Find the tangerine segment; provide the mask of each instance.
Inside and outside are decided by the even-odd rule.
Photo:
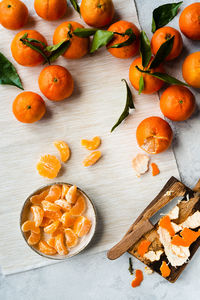
[[[61,195],[62,191],[62,189],[60,185],[52,185],[47,196],[46,196],[45,200],[50,202],[54,202],[54,201],[59,199]]]
[[[175,233],[174,229],[171,223],[170,217],[167,215],[163,217],[162,217],[159,222],[159,226],[167,230],[172,237],[173,235],[174,237]]]
[[[38,171],[41,176],[46,177],[50,179],[51,179],[55,178],[58,174],[60,170],[61,166],[60,162],[59,161],[56,157],[57,156],[51,155],[44,155],[43,157],[42,155],[36,167]]]
[[[51,234],[52,239],[53,238],[57,236],[58,234],[63,233],[64,233],[64,228],[62,224],[60,224],[56,231]]]
[[[55,238],[55,247],[56,251],[60,254],[58,255],[66,255],[68,254],[68,250],[66,246],[65,247],[64,239],[64,235],[65,234],[62,233],[58,234]]]
[[[155,176],[159,174],[160,172],[160,171],[156,163],[151,163],[152,173],[153,176]]]
[[[76,234],[80,237],[81,237],[87,234],[89,231],[91,227],[91,221],[85,217],[83,216],[79,216],[75,222],[74,225],[73,229]]]
[[[55,232],[60,224],[60,221],[56,220],[58,221],[55,221],[49,225],[45,227],[44,228],[44,232],[48,234],[51,234]]]
[[[132,284],[131,284],[133,288],[134,288],[140,285],[143,280],[143,272],[140,270],[136,270],[135,273],[135,278],[132,282]]]
[[[42,200],[42,205],[44,210],[47,211],[59,212],[60,211],[60,207],[57,205],[48,201],[44,200],[43,202]]]
[[[101,157],[101,152],[99,151],[95,151],[93,152],[84,159],[83,164],[85,167],[88,167],[95,164]]]
[[[37,195],[32,196],[30,199],[31,203],[35,205],[41,204],[41,201],[45,200],[45,198],[48,194],[49,193],[49,189],[47,189],[45,190],[39,194]]]
[[[67,202],[72,203],[70,204],[74,204],[76,202],[77,198],[77,189],[76,185],[74,185],[70,187],[67,193],[65,199],[66,197]]]
[[[41,222],[40,227],[45,227],[51,224],[52,222],[52,220],[46,217],[43,217],[42,224]],[[44,213],[45,215],[45,212]]]
[[[64,230],[66,241],[66,243],[67,247],[71,248],[77,245],[78,241],[78,237],[71,228],[68,228]]]
[[[60,153],[61,161],[63,162],[67,162],[69,160],[70,156],[70,149],[67,143],[63,141],[56,141],[55,140],[54,145],[58,150]]]
[[[35,226],[38,227],[41,225],[43,219],[44,213],[43,209],[39,206],[38,206],[34,205],[36,206],[31,206],[31,210],[33,214],[33,218],[35,223]]]
[[[33,232],[32,231],[27,241],[29,245],[36,245],[40,240],[40,236],[41,238],[40,234],[41,233],[37,234]]]
[[[51,247],[55,248],[55,239],[56,238],[52,237],[51,238],[47,240],[47,244]]]
[[[74,224],[76,220],[76,217],[71,215],[69,212],[67,212],[63,214],[61,218],[61,221],[64,227],[69,228],[67,227],[72,227]]]
[[[61,211],[44,211],[44,218],[48,218],[50,221],[53,220],[58,220],[60,219],[62,215]]]
[[[139,245],[137,251],[140,256],[143,257],[146,252],[147,254],[150,245],[151,243],[151,242],[147,240],[143,240]]]
[[[57,251],[52,247],[47,244],[47,242],[42,240],[42,241],[39,242],[39,248],[38,246],[39,251],[47,255],[52,255],[56,254]]]
[[[67,193],[68,192],[70,187],[68,185],[64,184],[62,186],[62,190],[61,199],[65,199],[65,197]]]
[[[80,195],[77,200],[74,206],[71,208],[70,213],[70,214],[74,216],[78,216],[82,214],[85,211],[86,205],[84,197],[81,195]]]
[[[175,235],[172,239],[171,243],[174,245],[179,246],[188,247],[194,242],[195,242],[200,235],[200,231],[196,232],[186,227],[180,232],[181,238],[179,235]]]
[[[170,275],[171,271],[166,262],[164,261],[163,260],[161,267],[160,266],[161,275],[164,277],[168,277]]]
[[[71,204],[69,203],[65,200],[59,199],[60,200],[56,200],[55,203],[56,205],[61,206],[59,207],[65,211],[70,211],[71,207]]]
[[[24,222],[22,226],[22,231],[25,232],[31,231],[37,234],[41,233],[40,232],[40,228],[38,227],[36,227],[35,222],[30,220],[28,220]]]
[[[101,140],[99,136],[94,137],[92,140],[90,140],[82,139],[81,141],[81,145],[85,147],[86,149],[91,150],[95,150],[100,146],[101,142]]]

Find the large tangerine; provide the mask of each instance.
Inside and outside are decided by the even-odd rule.
[[[61,18],[66,14],[67,8],[67,1],[65,0],[35,0],[34,3],[34,7],[36,11],[37,14],[42,18],[48,21],[52,21],[57,20]]]

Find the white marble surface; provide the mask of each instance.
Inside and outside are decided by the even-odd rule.
[[[145,275],[145,279],[140,287],[136,289],[132,289],[130,285],[132,279],[128,272],[128,254],[113,262],[108,261],[106,257],[106,253],[88,256],[84,254],[76,257],[67,262],[63,262],[55,265],[23,273],[5,277],[0,274],[0,299],[5,300],[28,300],[37,299],[41,300],[62,299],[80,299],[85,300],[96,299],[121,300],[129,299],[140,300],[180,299],[187,300],[192,298],[196,300],[200,294],[200,251],[198,251],[193,259],[176,284],[169,284],[167,281],[156,274],[150,275]],[[191,185],[198,179],[200,166],[199,158],[200,136],[199,111],[198,107],[196,112],[190,120],[173,126],[176,133],[174,144],[174,149],[182,178],[186,184]],[[151,12],[154,7],[167,2],[166,0],[136,0],[141,25],[146,32],[150,33]],[[193,42],[184,39],[185,47],[180,59],[184,57],[188,52],[198,51],[198,42]],[[169,69],[180,67],[180,60],[168,65]],[[145,268],[140,262],[134,260],[134,267]],[[195,91],[197,103],[199,105],[199,96],[198,91]],[[193,2],[190,0],[185,0],[183,7]],[[178,23],[178,17],[171,24],[176,27]]]

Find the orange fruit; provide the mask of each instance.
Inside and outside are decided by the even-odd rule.
[[[42,203],[41,203],[44,210],[47,211],[59,212],[60,211],[60,207],[54,203],[44,200],[43,199]]]
[[[82,16],[84,21],[90,26],[95,27],[104,27],[110,23],[114,15],[114,6],[112,0],[100,0],[102,1],[96,0],[82,0],[80,7],[81,16]]]
[[[39,244],[39,248],[38,246],[39,251],[47,255],[52,255],[56,254],[57,251],[52,247],[48,245],[46,241],[40,241]]]
[[[41,91],[49,100],[56,101],[60,101],[65,99],[71,96],[72,93],[74,88],[74,82],[72,77],[69,71],[65,68],[61,66],[55,65],[51,65],[53,66],[48,66],[43,69],[40,74],[38,80],[39,87]]]
[[[55,232],[59,226],[60,225],[60,221],[57,220],[53,222],[49,225],[45,227],[44,228],[44,232],[48,234],[51,234]]]
[[[27,232],[29,231],[33,232],[37,234],[40,234],[40,228],[38,227],[36,227],[35,222],[30,220],[28,220],[24,222],[22,226],[22,230],[23,232]]]
[[[46,211],[48,210],[44,211],[44,216],[43,220],[46,218],[50,219],[51,221],[54,220],[58,220],[60,219],[62,215],[61,211]],[[48,223],[46,226],[49,225]]]
[[[28,10],[26,6],[22,1],[16,0],[4,0],[0,2],[0,24],[4,27],[8,29],[14,30],[22,28],[27,22],[28,20]]]
[[[144,119],[138,126],[136,132],[136,136],[138,145],[145,151],[151,154],[156,154],[164,151],[170,146],[172,139],[173,134],[172,130],[170,126],[166,121],[159,117],[151,117]]]
[[[100,137],[97,136],[95,137],[91,140],[82,139],[81,141],[81,145],[85,147],[86,149],[91,150],[95,150],[100,146],[101,142],[101,141]]]
[[[88,167],[95,164],[101,157],[101,152],[99,151],[95,151],[93,152],[86,157],[83,161],[83,163],[84,167]]]
[[[70,248],[71,248],[77,245],[78,241],[78,237],[71,228],[68,228],[64,230],[66,242],[67,247]]]
[[[61,186],[59,185],[53,184],[55,185],[52,185],[49,191],[49,192],[45,198],[45,200],[50,202],[54,202],[60,198],[62,190]]]
[[[65,234],[62,233],[58,234],[55,238],[55,248],[59,255],[66,255],[68,254],[68,250],[64,243],[64,235]]]
[[[139,90],[139,81],[141,76],[143,76],[144,82],[144,88],[142,92],[142,93],[147,94],[151,94],[156,92],[161,89],[164,83],[163,81],[148,74],[142,73],[136,69],[136,66],[143,70],[142,62],[142,58],[141,57],[137,57],[132,63],[129,70],[129,78],[132,85],[136,90]],[[154,69],[151,69],[151,73],[156,72],[164,72],[163,67],[161,66],[158,67]]]
[[[61,199],[65,199],[65,197],[67,193],[69,190],[70,186],[69,186],[65,184],[62,185],[62,190]]]
[[[128,29],[132,29],[132,30],[136,37],[135,41],[131,44],[130,45],[119,48],[109,48],[112,46],[119,43],[122,43],[129,39],[129,35],[124,36],[116,34],[114,34],[114,37],[107,46],[108,51],[115,57],[124,59],[129,58],[134,56],[138,53],[139,49],[139,40],[140,32],[139,30],[133,23],[126,21],[121,20],[111,25],[108,29],[108,31],[123,33]]]
[[[35,245],[40,241],[40,237],[41,237],[40,233],[38,234],[37,234],[33,232],[32,231],[27,241],[29,245]]]
[[[27,33],[29,38],[35,39],[47,45],[46,39],[38,32],[34,30],[23,30],[15,35],[14,39],[12,41],[11,46],[11,50],[13,58],[15,59],[17,63],[24,66],[31,67],[39,65],[43,63],[44,62],[44,58],[41,54],[27,46],[22,43],[24,42],[20,41],[20,40],[25,33]],[[36,46],[42,48],[40,49],[44,49],[42,45],[37,43]]]
[[[182,12],[179,19],[179,25],[180,29],[185,36],[193,40],[200,40],[200,2],[196,2],[186,7]]]
[[[40,227],[45,227],[49,225],[53,222],[52,220],[46,217],[43,217],[43,220],[41,224],[40,223]],[[45,213],[44,211],[44,214],[49,213],[47,210]]]
[[[55,248],[55,239],[56,238],[52,237],[51,238],[47,240],[47,244],[51,247]]]
[[[176,121],[182,121],[186,120],[191,116],[195,109],[195,100],[194,96],[191,91],[187,88],[183,86],[178,86],[174,85],[169,87],[168,87],[163,93],[160,99],[160,107],[162,112],[164,116],[171,120]]]
[[[200,88],[200,51],[196,52],[195,52],[187,56],[183,63],[182,68],[182,74],[185,81],[190,85],[196,88]]]
[[[39,206],[38,206],[34,205],[36,206],[31,206],[31,210],[33,215],[34,223],[35,221],[35,226],[38,227],[40,226],[43,220],[44,213],[43,209]]]
[[[91,227],[91,221],[87,218],[84,216],[79,216],[75,222],[74,225],[73,229],[76,234],[80,237],[81,237],[87,234],[89,231]]]
[[[61,165],[58,159],[53,155],[44,155],[43,157],[42,155],[36,167],[38,171],[38,172],[41,176],[46,177],[50,179],[51,179],[55,178],[58,174],[60,170],[61,166]]]
[[[63,225],[65,228],[72,227],[74,224],[76,220],[76,217],[71,215],[69,212],[67,212],[63,214],[61,218],[61,221]]]
[[[65,211],[70,211],[71,207],[71,204],[66,201],[67,200],[60,199],[58,200],[56,200],[55,203],[56,205],[60,206],[61,209]]]
[[[172,60],[179,56],[182,50],[183,46],[183,41],[181,35],[178,30],[168,26],[158,29],[155,33],[154,33],[151,41],[151,45],[152,53],[155,55],[159,49],[161,45],[169,39],[174,36],[174,41],[172,49],[170,53],[166,58],[166,61]]]
[[[81,38],[74,35],[73,32],[76,28],[84,28],[82,25],[76,22],[71,21],[69,22],[65,22],[59,25],[54,32],[53,41],[54,44],[58,44],[64,40],[69,40],[70,38],[70,44],[69,46],[63,55],[65,58],[70,59],[78,59],[84,56],[88,53],[89,49],[89,38]]]
[[[12,109],[15,116],[18,121],[25,123],[33,123],[41,119],[44,115],[46,111],[46,106],[44,100],[37,94],[33,92],[21,92],[15,99],[13,103]]]
[[[70,214],[74,216],[78,216],[82,214],[85,211],[86,205],[84,197],[81,195],[80,195],[77,200],[73,207],[71,208],[70,213]]]
[[[42,192],[40,194],[34,195],[30,198],[31,203],[35,205],[41,204],[41,201],[45,200],[45,198],[48,194],[49,192],[49,188],[46,189]]]
[[[77,187],[78,186],[74,185],[70,187],[65,197],[68,203],[73,204],[76,202],[77,198]]]
[[[55,140],[54,145],[58,150],[60,153],[61,161],[63,162],[67,162],[69,160],[70,156],[70,149],[67,143],[63,141],[56,141]]]
[[[61,18],[66,14],[67,8],[67,4],[66,0],[35,0],[34,3],[34,7],[37,14],[42,18],[46,20],[51,21],[57,20]]]

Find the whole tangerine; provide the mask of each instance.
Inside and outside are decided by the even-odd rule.
[[[200,2],[196,2],[186,7],[181,14],[179,20],[179,26],[182,33],[187,37],[193,40],[200,40]]]
[[[20,40],[24,35],[26,33],[28,34],[28,38],[31,38],[39,41],[47,45],[46,39],[38,32],[34,30],[24,30],[16,34],[11,44],[11,50],[13,58],[21,65],[29,67],[36,66],[43,63],[44,62],[44,58],[40,53],[26,45]],[[41,44],[35,43],[35,45],[36,45],[42,49],[44,48]]]
[[[65,22],[59,25],[54,32],[53,41],[54,44],[58,44],[64,40],[70,40],[70,44],[69,46],[63,55],[65,58],[70,59],[78,59],[84,56],[88,53],[89,49],[89,38],[83,38],[73,35],[73,31],[78,28],[84,28],[82,25],[77,22],[69,21],[71,22]]]
[[[182,67],[182,74],[184,79],[187,83],[193,87],[198,88],[200,88],[200,51],[196,52],[195,52],[187,56],[184,61]]]
[[[119,43],[122,43],[128,40],[129,36],[128,35],[124,36],[118,34],[114,34],[114,38],[111,41],[107,46],[108,51],[114,56],[118,58],[129,58],[134,56],[138,53],[139,49],[139,40],[140,32],[139,30],[133,23],[126,21],[121,20],[111,25],[108,29],[108,31],[117,32],[123,34],[128,29],[132,29],[132,30],[135,35],[135,40],[130,45],[119,48],[109,48],[112,46]]]
[[[46,111],[46,106],[44,100],[37,94],[33,92],[27,91],[28,92],[23,92],[18,95],[14,100],[12,109],[14,114],[18,121],[25,123],[32,123],[37,121],[41,119],[44,115]]]
[[[143,70],[142,62],[142,58],[141,57],[137,57],[132,63],[129,70],[129,78],[132,85],[136,90],[139,90],[139,83],[141,75],[143,76],[144,82],[144,88],[142,92],[142,93],[147,94],[151,94],[156,92],[161,89],[164,83],[163,81],[150,75],[145,73],[141,73],[140,71],[136,69],[136,66]],[[151,73],[156,72],[164,72],[164,70],[162,66],[160,66],[158,67],[150,70]],[[153,59],[151,59],[150,64],[152,60]]]
[[[4,0],[0,2],[0,22],[2,26],[8,29],[15,30],[22,28],[27,22],[28,20],[28,10],[26,6],[22,1],[18,0]]]
[[[136,132],[136,136],[138,145],[145,151],[150,154],[156,154],[164,151],[168,149],[171,144],[172,140],[173,134],[172,130],[169,124],[163,119],[159,117],[153,116],[154,117],[149,117],[143,120],[138,126]]]
[[[66,14],[67,8],[67,4],[66,0],[35,0],[34,3],[34,7],[37,14],[42,18],[46,20],[51,21],[57,20],[61,18]]]
[[[178,30],[168,26],[164,27],[163,27],[157,30],[156,31],[153,36],[151,41],[151,45],[152,53],[155,55],[159,49],[161,45],[169,39],[174,36],[174,41],[172,49],[170,53],[166,58],[166,61],[172,60],[179,56],[182,50],[183,46],[183,41],[181,35]]]
[[[41,91],[49,100],[56,101],[60,101],[65,99],[71,96],[72,93],[74,88],[74,82],[72,76],[69,71],[65,68],[61,66],[55,65],[51,65],[53,66],[48,66],[43,69],[40,74],[39,77],[38,81],[39,87]]]
[[[80,7],[81,16],[82,16],[84,21],[90,26],[95,27],[105,27],[105,26],[110,24],[113,18],[114,14],[114,6],[112,0],[82,0]]]
[[[191,116],[195,109],[195,98],[191,91],[187,88],[183,86],[178,86],[175,85],[168,87],[163,93],[160,99],[160,107],[162,112],[164,116],[171,120],[176,121],[182,121],[186,120]]]

